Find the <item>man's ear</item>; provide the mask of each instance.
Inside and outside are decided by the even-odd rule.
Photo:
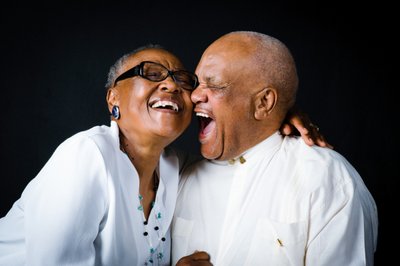
[[[119,106],[119,91],[114,88],[109,88],[107,92],[106,99],[109,111],[111,114],[112,108],[115,105]]]
[[[255,109],[254,116],[256,120],[262,120],[268,117],[268,116],[273,110],[276,105],[278,96],[276,91],[277,90],[271,87],[267,87],[262,90],[256,94],[255,101]]]

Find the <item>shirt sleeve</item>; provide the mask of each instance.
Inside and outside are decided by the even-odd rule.
[[[371,195],[356,170],[344,160],[339,159],[337,164],[327,166],[324,172],[327,176],[323,180],[339,180],[328,189],[323,187],[314,192],[311,199],[311,204],[319,207],[313,209],[310,225],[309,243],[306,254],[306,265],[373,265],[376,242],[377,218],[376,205]]]
[[[100,225],[107,207],[106,170],[102,156],[94,142],[89,138],[75,138],[61,144],[40,172],[23,193],[25,209],[25,220],[27,261],[31,265],[95,265],[95,255],[94,242],[98,234]]]

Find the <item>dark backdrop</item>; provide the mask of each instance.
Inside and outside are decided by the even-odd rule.
[[[197,62],[206,46],[223,34],[233,30],[254,30],[269,34],[283,41],[292,51],[297,63],[300,80],[298,104],[322,130],[331,144],[356,167],[376,200],[380,217],[378,249],[376,255],[376,265],[389,265],[389,261],[394,260],[394,248],[389,244],[397,233],[394,221],[395,192],[398,176],[394,162],[399,163],[395,144],[394,93],[394,79],[398,79],[397,66],[395,59],[395,18],[394,8],[385,2],[362,4],[316,3],[263,3],[264,7],[250,1],[239,3],[186,2],[182,3],[165,2],[134,3],[85,1],[87,3],[51,4],[36,4],[31,6],[18,2],[0,10],[1,85],[0,148],[1,185],[0,192],[0,216],[4,216],[27,184],[38,172],[61,142],[76,132],[101,124],[110,124],[106,107],[104,86],[109,66],[122,54],[147,43],[159,43],[180,56],[188,69],[194,70]],[[198,153],[196,134],[197,126],[194,121],[187,132],[175,144],[183,149]]]

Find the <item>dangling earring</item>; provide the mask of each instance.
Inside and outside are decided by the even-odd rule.
[[[116,105],[115,104],[112,108],[112,115],[117,121],[120,117],[120,114],[119,107]]]

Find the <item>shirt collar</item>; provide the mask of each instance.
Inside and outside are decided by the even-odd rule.
[[[111,135],[115,145],[119,150],[120,145],[119,134],[119,128],[117,122],[113,120],[111,120],[110,125]]]
[[[275,133],[268,137],[264,140],[247,150],[237,157],[229,160],[221,161],[217,160],[213,160],[211,161],[217,164],[245,164],[248,160],[252,160],[255,158],[264,158],[263,154],[265,154],[274,147],[281,144],[283,140],[283,138],[279,132],[280,131],[276,131]]]

